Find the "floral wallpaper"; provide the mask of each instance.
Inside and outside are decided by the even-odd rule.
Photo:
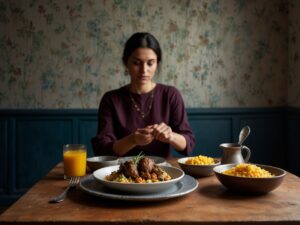
[[[299,16],[300,8],[300,1],[296,0],[291,0],[293,1],[289,1],[289,66],[290,72],[289,70],[288,87],[288,105],[295,107],[300,107],[300,51],[300,14]]]
[[[77,108],[97,108],[102,95],[108,90],[117,88],[129,82],[129,78],[125,75],[121,59],[124,43],[134,32],[141,31],[151,32],[160,41],[163,51],[163,64],[155,79],[159,82],[176,86],[182,92],[187,108],[206,107],[269,107],[287,105],[300,106],[299,76],[295,75],[299,72],[299,17],[297,13],[300,6],[297,0],[292,1],[292,17],[288,16],[288,1],[284,0],[123,0],[4,0],[0,0],[0,108],[45,108],[54,109]],[[289,76],[289,59],[293,67]],[[287,47],[292,47],[293,51],[289,53]],[[288,45],[288,38],[293,42]]]

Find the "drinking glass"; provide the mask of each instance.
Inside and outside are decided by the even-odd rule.
[[[85,175],[86,173],[86,166],[87,150],[86,145],[80,144],[67,144],[63,146],[63,151],[64,171],[64,179],[68,179],[72,177],[80,177]]]

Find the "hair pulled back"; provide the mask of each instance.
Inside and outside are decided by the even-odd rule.
[[[158,65],[160,63],[162,58],[162,54],[159,42],[157,40],[152,34],[145,32],[139,32],[134,34],[127,40],[127,41],[124,48],[122,60],[124,64],[125,65],[126,65],[131,54],[138,48],[149,48],[153,50],[156,53],[157,57],[157,61]]]

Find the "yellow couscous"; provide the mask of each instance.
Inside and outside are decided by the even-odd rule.
[[[210,165],[215,164],[215,160],[213,158],[201,155],[198,156],[192,157],[191,157],[185,162],[186,164],[195,165]]]
[[[267,170],[263,169],[258,166],[250,164],[243,163],[229,169],[223,172],[223,174],[229,175],[242,177],[257,178],[266,178],[274,176],[269,172]]]

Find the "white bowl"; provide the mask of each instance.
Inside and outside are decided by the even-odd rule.
[[[113,181],[109,181],[105,178],[106,176],[111,174],[113,171],[117,171],[119,169],[119,165],[115,166],[106,167],[95,171],[94,171],[93,175],[95,179],[102,183],[105,186],[112,189],[120,191],[133,193],[137,194],[141,194],[154,193],[161,192],[169,188],[177,182],[184,177],[184,172],[180,169],[174,167],[164,166],[159,166],[170,175],[172,179],[171,180],[152,183],[122,183]]]
[[[186,161],[191,157],[183,157],[185,158],[181,158],[177,161],[180,166],[185,173],[195,177],[202,177],[215,175],[213,170],[215,166],[220,165],[220,160],[214,158],[215,164],[209,165],[196,165],[186,164]]]
[[[88,168],[92,171],[94,171],[101,168],[109,166],[118,165],[119,163],[118,157],[116,156],[97,156],[93,157],[87,158],[87,164]]]

